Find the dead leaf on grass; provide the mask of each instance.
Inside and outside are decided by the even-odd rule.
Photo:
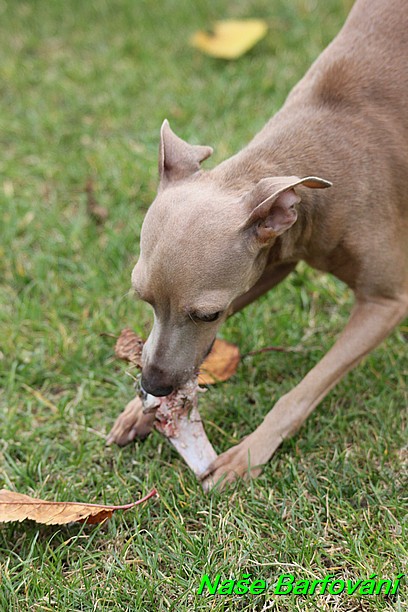
[[[213,384],[226,381],[234,375],[237,369],[240,359],[240,355],[239,348],[235,345],[224,340],[216,339],[210,353],[201,366],[198,381],[199,384]]]
[[[266,35],[268,29],[268,25],[265,21],[258,19],[248,19],[244,20],[225,20],[215,22],[213,28],[212,32],[198,31],[194,34],[190,40],[190,44],[208,55],[223,59],[236,59],[244,54]]]
[[[85,522],[91,524],[99,523],[111,517],[114,511],[121,510],[128,510],[156,495],[157,491],[154,489],[143,498],[135,502],[129,504],[116,506],[109,505],[89,504],[84,504],[76,502],[63,502],[47,501],[31,497],[27,495],[3,489],[0,492],[0,522],[23,521],[28,519],[40,523],[49,525],[58,524],[60,525],[72,522]]]
[[[129,361],[137,366],[141,367],[141,355],[144,342],[138,335],[129,328],[124,328],[121,332],[114,349],[116,357]]]

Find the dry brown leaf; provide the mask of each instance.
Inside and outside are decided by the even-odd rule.
[[[236,59],[245,53],[264,37],[268,29],[267,22],[257,19],[248,19],[246,20],[226,20],[215,22],[212,32],[199,31],[194,34],[190,40],[191,45],[197,48],[208,55],[219,58],[226,59]]]
[[[123,328],[115,346],[115,354],[118,358],[123,359],[135,364],[141,368],[141,355],[144,342],[140,337],[129,328]]]
[[[201,366],[198,381],[199,384],[214,384],[218,382],[222,382],[228,380],[236,372],[240,359],[240,355],[239,348],[235,345],[224,340],[216,339],[210,353]]]
[[[39,523],[50,525],[55,524],[64,524],[72,522],[84,522],[92,524],[99,523],[112,516],[113,512],[117,510],[128,510],[156,495],[157,491],[154,489],[143,498],[135,502],[125,505],[115,506],[92,504],[84,504],[76,502],[61,502],[47,501],[25,495],[4,489],[0,490],[0,522],[21,521],[28,519],[33,520]]]

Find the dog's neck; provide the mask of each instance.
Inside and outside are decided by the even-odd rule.
[[[274,142],[271,138],[263,139],[260,133],[249,145],[240,152],[217,166],[209,172],[223,190],[227,190],[238,196],[243,195],[252,189],[258,181],[266,177],[298,175],[303,176],[312,173],[309,168],[304,168],[303,159],[296,159],[296,151],[290,151],[287,146],[282,146],[279,138]],[[268,258],[268,264],[306,259],[312,248],[313,234],[320,226],[315,221],[323,204],[325,194],[320,190],[311,190],[304,188],[301,191],[302,200],[296,207],[298,215],[296,223],[287,231],[277,238],[270,251]]]

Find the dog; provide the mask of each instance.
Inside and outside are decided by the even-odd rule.
[[[405,0],[357,0],[342,30],[288,96],[282,108],[241,152],[205,172],[200,164],[213,153],[211,147],[190,145],[174,134],[167,121],[162,124],[159,155],[159,186],[157,196],[146,214],[141,230],[140,257],[132,273],[132,285],[139,297],[154,306],[154,324],[143,351],[142,388],[155,396],[166,396],[193,376],[210,350],[221,323],[287,277],[301,259],[317,270],[333,274],[352,289],[356,300],[346,326],[330,350],[292,391],[282,396],[255,431],[215,460],[205,475],[204,486],[209,488],[222,479],[222,485],[238,477],[257,476],[284,439],[294,434],[328,392],[393,330],[408,313],[408,17]],[[151,415],[141,418],[141,429],[148,427]]]

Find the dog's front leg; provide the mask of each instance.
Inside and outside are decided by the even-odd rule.
[[[267,415],[259,427],[239,444],[219,456],[205,475],[203,486],[207,490],[222,479],[221,486],[237,477],[258,476],[262,470],[261,466],[269,460],[284,439],[292,435],[302,424],[317,405],[344,375],[350,370],[367,354],[383,340],[408,312],[408,297],[404,296],[399,299],[358,300],[345,328],[332,348],[293,390],[281,398]]]

